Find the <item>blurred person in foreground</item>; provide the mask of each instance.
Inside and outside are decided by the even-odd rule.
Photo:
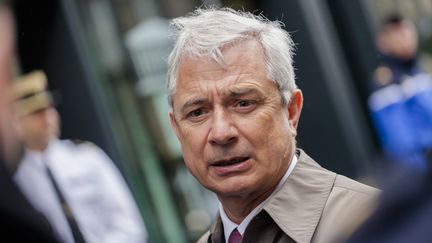
[[[206,188],[216,193],[220,203],[219,213],[209,231],[198,242],[332,242],[336,239],[342,239],[348,234],[369,214],[378,190],[327,170],[323,168],[302,150],[297,148],[295,139],[303,101],[302,91],[296,87],[292,62],[293,40],[278,22],[271,22],[264,17],[225,8],[221,9],[198,9],[189,16],[174,19],[172,25],[178,30],[176,43],[169,59],[168,96],[172,110],[169,115],[172,126],[181,144],[185,163],[191,173]]]
[[[381,199],[376,211],[350,238],[346,243],[411,243],[428,243],[432,241],[432,233],[431,229],[432,215],[432,167],[428,167],[427,170],[419,170],[411,168],[405,168],[405,171],[394,178],[392,183],[387,186],[381,196]],[[428,163],[432,163],[432,153],[428,152]]]
[[[53,104],[53,100],[50,92],[46,90],[48,80],[42,71],[34,71],[22,77],[14,83],[15,108],[18,118],[17,127],[17,133],[24,143],[25,149],[25,154],[15,174],[14,179],[34,207],[42,213],[52,224],[56,233],[64,242],[71,243],[75,242],[112,243],[139,243],[146,242],[146,233],[145,228],[133,198],[125,182],[113,163],[103,151],[91,143],[59,139],[60,131],[60,122],[59,115]]]
[[[19,147],[14,136],[12,127],[13,119],[11,99],[11,85],[14,55],[14,29],[13,16],[11,10],[7,1],[0,0],[0,227],[1,231],[0,238],[0,242],[45,242],[43,243],[57,242],[49,224],[30,204],[18,188],[12,181],[10,173],[10,165],[15,164],[14,160],[17,160]]]
[[[432,148],[432,76],[424,72],[419,63],[417,50],[418,46],[418,33],[413,23],[397,14],[391,14],[384,22],[377,36],[377,46],[380,53],[381,63],[374,73],[371,85],[372,92],[369,98],[369,104],[371,115],[384,151],[386,159],[396,164],[424,170],[428,165],[425,153]]]

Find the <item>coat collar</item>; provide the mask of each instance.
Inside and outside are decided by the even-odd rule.
[[[310,242],[314,233],[333,185],[336,178],[336,174],[323,168],[311,158],[302,150],[298,149],[299,157],[297,165],[279,192],[274,195],[266,204],[263,209],[268,213],[282,231],[298,243]],[[218,214],[214,223],[210,229],[209,236],[213,239],[208,242],[224,242],[223,226],[219,214]]]
[[[270,199],[268,203],[264,206],[264,210],[268,213],[279,227],[289,236],[298,243],[310,242],[314,233],[336,178],[336,174],[323,168],[311,158],[303,150],[298,150],[300,154],[298,163],[294,170],[280,191]]]
[[[212,226],[210,228],[209,233],[210,231],[209,237],[203,237],[205,238],[212,239],[207,242],[222,243],[226,242],[225,241],[224,232],[222,221],[219,212],[218,212],[216,216],[216,219]],[[202,242],[200,241],[199,241],[197,242]]]

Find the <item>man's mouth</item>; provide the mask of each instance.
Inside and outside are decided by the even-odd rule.
[[[221,167],[229,166],[241,163],[249,159],[249,157],[235,157],[230,159],[224,160],[220,160],[213,163],[212,166]]]

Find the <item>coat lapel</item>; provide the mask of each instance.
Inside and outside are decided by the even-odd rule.
[[[219,213],[217,213],[215,222],[213,224],[210,228],[209,232],[210,234],[208,239],[211,239],[207,242],[216,243],[223,243],[225,242],[224,231],[222,221],[220,216]]]
[[[325,169],[320,166],[304,152],[300,150],[299,160],[295,168],[284,185],[279,192],[274,195],[265,206],[264,209],[272,218],[281,229],[289,236],[297,242],[301,243],[310,242],[317,226],[333,185],[336,178],[336,174]]]
[[[275,222],[281,230],[295,241],[299,243],[306,243],[310,242],[320,219],[325,205],[336,178],[336,173],[327,170],[323,168],[311,158],[303,150],[298,150],[300,154],[297,164],[292,173],[279,192],[278,192],[265,204],[264,209]],[[224,243],[224,237],[222,221],[218,213],[215,221],[206,235],[201,239],[209,239],[208,242],[217,243]]]

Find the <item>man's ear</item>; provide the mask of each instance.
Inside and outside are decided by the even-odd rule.
[[[179,140],[179,133],[176,121],[174,115],[173,111],[172,109],[169,113],[170,122],[171,126],[177,137]]]
[[[303,97],[302,93],[300,89],[296,89],[292,94],[291,97],[290,102],[288,105],[289,121],[292,126],[296,129],[298,129],[297,128],[301,113],[303,104]]]

